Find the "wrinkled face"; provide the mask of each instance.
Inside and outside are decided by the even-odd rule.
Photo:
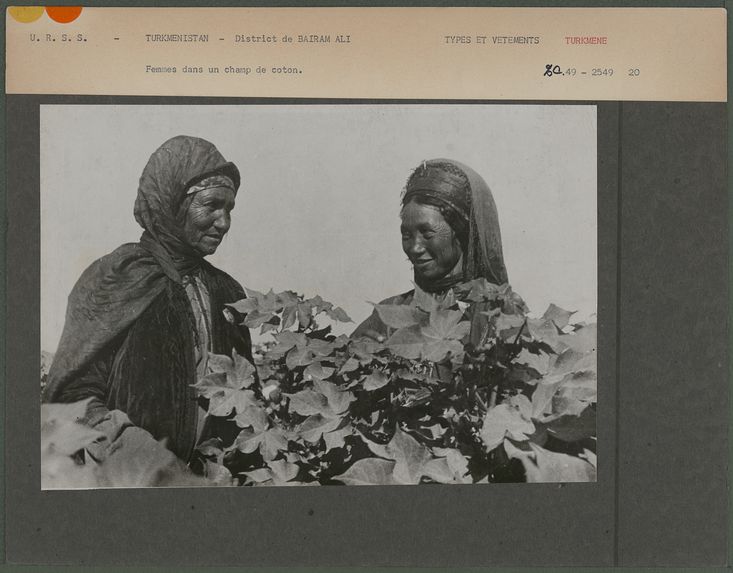
[[[416,277],[429,282],[440,279],[450,274],[456,267],[461,259],[462,251],[458,238],[437,207],[411,202],[404,206],[401,212],[401,221],[402,247],[412,264]]]
[[[223,238],[229,230],[231,222],[231,212],[235,204],[235,195],[232,189],[224,187],[216,187],[196,192],[187,210],[184,225],[184,237],[188,244],[203,256],[210,255],[216,251]]]

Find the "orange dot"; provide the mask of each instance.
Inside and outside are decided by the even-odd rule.
[[[74,21],[80,14],[83,7],[63,6],[48,7],[47,5],[46,10],[49,17],[53,20],[59,23],[68,23]]]
[[[17,22],[26,23],[34,22],[42,16],[44,11],[44,7],[24,6],[12,6],[7,8],[9,13]]]

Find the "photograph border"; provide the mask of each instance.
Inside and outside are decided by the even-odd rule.
[[[591,3],[587,2],[570,0],[566,2],[490,2],[469,2],[462,5],[481,6],[524,6],[528,7],[541,6],[565,6],[588,7],[589,5],[601,7],[633,7],[637,6],[658,7],[679,7],[690,6],[691,2],[672,2],[668,1],[664,2],[646,1],[639,2],[631,1],[621,1],[609,2],[599,1]],[[174,3],[170,2],[152,2],[144,0],[140,0],[134,3],[135,6],[158,6],[162,5],[169,6],[192,6],[211,5],[210,3],[188,2],[184,0],[180,0]],[[3,117],[3,121],[6,129],[6,134],[17,119],[9,112],[8,98],[11,97],[3,94],[2,104],[6,112]],[[728,423],[728,433],[727,431],[728,442],[726,450],[728,455],[725,461],[728,470],[727,475],[729,483],[731,478],[729,461],[733,455],[733,432]],[[5,487],[3,490],[4,501],[6,501],[8,496],[13,494],[13,490],[8,490],[7,475],[6,471],[8,467],[6,461],[7,448],[5,448],[5,440],[3,440],[3,457],[3,476]],[[384,6],[404,6],[408,5],[419,6],[431,6],[446,5],[442,2],[421,2],[417,3],[403,2],[386,3],[382,2],[377,5]],[[222,2],[216,4],[220,6],[271,6],[271,2]],[[3,160],[5,164],[6,179],[9,178],[8,173],[8,166],[13,164],[8,159],[10,151],[10,146],[5,142],[9,139],[5,137],[1,144],[3,148]],[[5,216],[6,230],[6,240],[12,229],[12,221],[14,216],[14,212],[10,210],[6,210]],[[519,567],[509,567],[505,566],[492,567],[491,570],[500,571],[533,571],[537,569],[533,568]],[[702,2],[694,5],[700,7],[708,6],[711,7],[723,7],[730,8],[730,1],[723,2]],[[289,567],[285,568],[279,567],[275,569],[271,568],[266,569],[269,571],[285,570],[290,571],[313,571],[317,569],[309,567]],[[3,338],[7,351],[8,343],[7,334],[10,326],[3,319]],[[693,570],[706,571],[721,571],[726,570],[721,563],[721,567],[698,567]],[[733,531],[730,527],[725,527],[729,551],[733,544],[733,537],[730,536]],[[729,401],[725,406],[728,420],[733,419],[733,406]],[[733,220],[733,207],[730,201],[725,212],[728,221]],[[727,277],[729,281],[733,276],[733,263],[728,257]],[[101,571],[114,571],[119,569],[114,566],[96,566],[94,570]],[[91,0],[84,5],[95,6],[101,6],[110,5],[110,3]],[[54,571],[58,570],[58,566],[50,566],[44,567],[34,568],[34,571]],[[560,571],[573,571],[573,567],[555,567],[553,566],[545,570]],[[326,6],[344,6],[345,2],[320,2],[319,5]],[[733,150],[729,144],[726,154],[729,166],[733,160]],[[5,358],[7,353],[3,353],[3,367],[7,368],[16,359],[15,357],[11,360]],[[728,188],[733,187],[733,173],[729,170],[727,173],[727,180]],[[725,110],[725,114],[729,123],[733,118],[730,110],[725,104],[721,104]],[[726,295],[728,317],[733,306],[733,299]],[[451,567],[451,570],[458,571],[475,571],[480,569],[473,567],[469,568]],[[8,517],[6,513],[3,521],[4,533],[7,540],[8,526]],[[300,6],[310,5],[306,2],[300,1],[290,1],[287,5]],[[728,361],[726,370],[729,381],[733,376],[733,369]],[[7,204],[8,192],[9,188],[7,184],[2,192],[2,198]],[[400,571],[425,571],[425,568],[418,568],[411,567],[407,568],[400,568]],[[3,284],[2,288],[7,300],[11,293],[11,289]],[[348,4],[351,5],[369,5],[374,6],[375,4],[364,1],[359,1]],[[12,3],[15,5],[33,5],[34,2],[20,1]],[[729,495],[726,510],[730,516],[730,511],[733,506]],[[2,402],[3,409],[7,408],[7,398],[3,392]],[[160,567],[144,567],[145,571],[164,570]],[[598,571],[612,570],[612,566],[593,568]],[[733,67],[733,59],[728,58],[728,68],[729,74]],[[733,245],[729,235],[726,243],[726,249],[730,249]],[[239,570],[246,570],[253,571],[264,569],[248,567],[246,568],[238,567]],[[224,571],[225,569],[221,567],[214,568],[206,568],[206,570],[213,571]],[[653,568],[649,571],[674,571],[674,569],[669,569]],[[355,570],[358,568],[346,567],[338,567],[337,570]],[[380,567],[369,569],[384,571],[390,570],[391,568]],[[730,30],[731,13],[729,9],[728,14],[729,28]],[[12,267],[6,259],[6,269],[12,269]],[[614,558],[615,564],[619,562],[618,552]],[[7,315],[6,309],[3,308],[3,318],[6,319]],[[3,437],[7,437],[9,433],[7,426]],[[730,98],[732,92],[729,83],[728,93]],[[542,103],[533,101],[525,101],[521,103]],[[565,102],[566,103],[575,104],[581,103],[576,101]],[[227,103],[231,102],[230,98],[225,98]],[[617,105],[617,102],[612,102],[608,105]],[[19,569],[21,568],[13,565],[12,569]],[[727,384],[725,388],[729,389],[731,385]],[[7,562],[7,553],[3,554]],[[599,134],[601,122],[599,117]],[[3,244],[3,250],[7,253],[4,249],[8,248]],[[204,567],[196,567],[196,569],[204,569]],[[599,302],[599,316],[601,311]],[[81,563],[77,563],[75,566],[81,565]],[[731,41],[729,36],[729,47]],[[27,96],[16,96],[21,98]],[[6,382],[6,393],[8,387]],[[316,570],[323,570],[323,568],[319,568]],[[115,3],[115,5],[120,5],[120,3]],[[730,136],[725,136],[728,140]],[[687,571],[694,569],[684,569]],[[496,102],[499,103],[508,103],[506,102]],[[554,103],[563,103],[561,102],[551,102]],[[134,98],[136,101],[140,98]],[[405,103],[400,100],[399,103]]]

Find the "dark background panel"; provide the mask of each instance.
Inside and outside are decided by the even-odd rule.
[[[618,564],[628,566],[675,565],[710,566],[726,564],[728,516],[728,326],[728,205],[726,175],[726,106],[722,104],[666,103],[623,103],[620,128],[621,158],[620,299],[619,476]]]
[[[39,241],[39,148],[38,103],[259,103],[249,100],[160,99],[10,96],[7,101],[8,216],[11,222],[7,245],[8,285],[8,371],[6,392],[13,406],[6,411],[7,461],[6,531],[7,559],[14,563],[245,565],[426,565],[439,566],[500,565],[611,565],[614,559],[615,475],[616,324],[618,208],[618,104],[599,105],[599,404],[599,483],[593,484],[446,486],[358,488],[267,488],[40,492],[38,459]]]

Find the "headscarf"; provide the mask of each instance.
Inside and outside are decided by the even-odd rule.
[[[426,161],[416,168],[408,180],[402,198],[402,206],[414,199],[427,198],[452,212],[461,224],[466,238],[463,248],[463,276],[457,278],[459,282],[483,277],[491,283],[499,285],[509,282],[503,257],[500,230],[497,209],[490,189],[481,176],[468,166],[453,160],[439,158]],[[432,285],[432,290],[453,285]]]
[[[162,144],[151,156],[140,178],[134,210],[135,218],[144,230],[139,244],[126,244],[98,260],[85,270],[69,296],[64,328],[44,393],[44,400],[53,401],[59,396],[65,383],[86,368],[104,347],[133,324],[160,294],[173,283],[179,286],[182,276],[204,264],[200,255],[186,243],[183,233],[187,190],[213,177],[222,177],[230,181],[235,193],[241,182],[236,165],[226,161],[213,144],[203,139],[189,136],[176,136]]]
[[[172,280],[180,282],[180,274],[188,274],[200,264],[201,255],[187,243],[183,235],[183,225],[185,221],[185,207],[189,206],[187,199],[191,193],[215,186],[217,182],[232,189],[236,193],[240,183],[240,175],[235,165],[226,161],[213,144],[203,139],[187,136],[177,136],[165,142],[151,156],[141,176],[134,211],[135,219],[145,231],[141,238],[141,244],[152,253]]]

